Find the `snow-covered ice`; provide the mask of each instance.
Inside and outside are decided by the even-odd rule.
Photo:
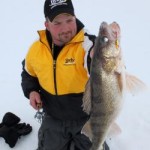
[[[21,87],[21,68],[22,70],[21,62],[24,58],[30,45],[38,38],[36,31],[44,28],[44,21],[43,8],[44,0],[19,0],[11,1],[1,0],[0,3],[0,97],[0,121],[6,112],[12,112],[21,118],[21,122],[29,123],[33,127],[33,131],[29,135],[22,137],[18,141],[16,145],[13,149],[16,150],[35,150],[37,147],[37,137],[38,129],[40,125],[34,118],[35,111],[31,107],[28,100],[24,96]],[[114,21],[118,22],[121,26],[122,36],[121,43],[125,60],[127,71],[137,76],[146,83],[149,88],[150,82],[150,49],[149,45],[150,37],[150,18],[148,14],[150,14],[150,1],[146,0],[144,1],[128,0],[124,1],[116,0],[111,1],[107,0],[106,1],[98,0],[89,1],[85,0],[80,1],[78,0],[73,0],[76,15],[85,25],[90,32],[97,35],[100,23],[103,21],[110,23]],[[148,90],[133,96],[129,94],[127,94],[122,111],[117,120],[118,125],[122,128],[122,133],[108,140],[110,150],[146,150],[150,149],[149,143],[150,135],[150,91]],[[11,148],[6,144],[2,138],[0,138],[0,150],[11,150]]]

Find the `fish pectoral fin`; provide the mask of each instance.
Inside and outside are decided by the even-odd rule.
[[[92,138],[92,132],[91,128],[90,121],[87,121],[85,125],[83,127],[81,131],[81,133],[85,134],[88,138],[89,136],[90,141]]]
[[[82,101],[83,99],[83,105],[82,103],[83,108],[83,112],[84,111],[88,114],[90,114],[91,110],[91,90],[90,81],[89,79],[86,85],[85,90],[83,97]]]
[[[134,94],[146,89],[147,89],[146,84],[135,76],[131,75],[127,73],[126,74],[126,90],[133,94],[134,96]]]
[[[125,92],[123,91],[124,89],[124,81],[123,74],[121,72],[117,72],[117,70],[115,73],[117,77],[119,88],[121,93]]]

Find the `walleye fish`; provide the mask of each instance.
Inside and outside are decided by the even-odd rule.
[[[120,45],[120,29],[119,25],[115,22],[111,24],[107,24],[106,22],[102,22],[100,27],[98,36],[96,39],[95,45],[93,49],[91,66],[90,75],[89,81],[88,81],[86,86],[85,91],[83,98],[83,110],[88,114],[90,114],[90,118],[83,128],[82,132],[87,132],[90,128],[91,134],[87,133],[90,138],[92,142],[92,146],[91,150],[103,150],[103,144],[106,139],[109,130],[113,122],[114,122],[120,111],[122,106],[124,91],[126,88],[126,77],[125,68],[122,57],[122,53]]]

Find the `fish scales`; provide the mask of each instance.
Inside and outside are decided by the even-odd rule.
[[[91,130],[91,134],[92,146],[91,150],[101,150],[107,134],[111,125],[117,116],[120,110],[122,101],[122,91],[124,86],[124,82],[123,69],[121,61],[122,61],[121,54],[121,50],[118,42],[120,41],[120,28],[118,24],[114,22],[113,23],[109,25],[105,22],[103,22],[100,27],[99,34],[96,40],[95,47],[94,45],[92,60],[91,64],[90,77],[86,87],[83,99],[83,110],[89,114],[90,114],[90,118],[89,120],[83,129],[86,128],[87,124],[89,124]]]

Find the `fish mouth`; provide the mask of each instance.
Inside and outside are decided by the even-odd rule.
[[[119,56],[103,56],[103,58],[107,60],[111,59],[115,59]]]
[[[101,38],[102,36],[105,40],[105,38],[109,39],[109,35],[108,37],[109,34],[108,30],[109,32],[109,27],[108,23],[104,22],[103,21],[100,27],[100,32]]]
[[[113,56],[115,55],[111,56],[103,55],[103,57],[102,55],[103,59],[107,59],[107,60],[111,59],[115,59],[119,57],[120,55],[118,53],[117,55]]]
[[[102,22],[100,28],[100,30],[104,30],[103,29],[108,27],[109,26],[107,22]]]

